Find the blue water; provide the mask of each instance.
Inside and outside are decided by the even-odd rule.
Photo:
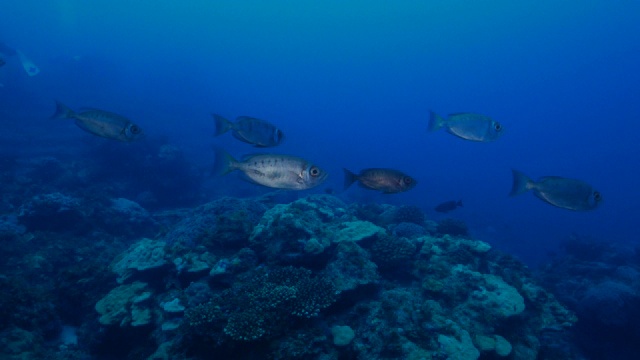
[[[0,40],[26,54],[42,71],[37,76],[27,77],[14,56],[0,70],[1,151],[25,154],[72,153],[87,142],[103,141],[77,128],[71,121],[49,120],[56,98],[75,109],[91,106],[127,115],[143,128],[148,138],[165,137],[184,150],[188,160],[207,170],[212,166],[214,143],[237,157],[257,150],[226,135],[215,138],[211,112],[232,118],[243,114],[269,120],[284,130],[287,140],[273,151],[307,158],[331,173],[326,184],[309,192],[323,193],[329,187],[348,200],[414,205],[423,208],[431,220],[453,217],[466,221],[473,235],[534,265],[546,260],[562,240],[573,234],[611,242],[634,243],[638,240],[640,97],[640,1],[476,1],[466,0],[428,1],[134,1],[25,0],[3,2],[0,18]],[[532,177],[555,175],[585,180],[601,192],[605,201],[593,212],[572,212],[547,205],[529,193],[509,199],[512,167]],[[426,133],[429,109],[438,113],[473,112],[485,114],[504,124],[505,135],[494,143],[469,143],[444,132]],[[416,178],[419,185],[405,194],[381,195],[354,186],[342,194],[342,167],[355,171],[373,166],[399,169]],[[266,191],[231,176],[206,180],[212,198],[223,195],[259,194]],[[439,202],[462,199],[465,206],[445,216],[432,210]]]
[[[138,122],[150,136],[165,136],[188,151],[193,161],[204,165],[213,158],[209,146],[215,142],[236,155],[256,151],[227,137],[213,139],[212,111],[232,118],[245,114],[269,120],[284,129],[288,140],[275,150],[308,158],[331,172],[329,187],[342,188],[342,168],[390,167],[400,169],[417,178],[420,184],[409,193],[378,198],[389,202],[413,204],[430,209],[444,200],[463,199],[466,207],[456,210],[456,216],[466,221],[477,235],[534,262],[563,237],[575,233],[618,241],[635,241],[637,211],[640,195],[637,186],[638,134],[640,130],[640,81],[639,3],[634,1],[534,2],[493,1],[490,5],[469,1],[411,1],[396,4],[386,1],[349,2],[259,1],[176,2],[172,1],[48,1],[22,1],[5,4],[0,19],[0,36],[4,42],[25,52],[42,70],[38,76],[27,78],[14,60],[2,69],[2,108],[21,114],[19,121],[4,115],[2,125],[26,139],[22,146],[43,145],[37,138],[46,133],[49,144],[73,147],[75,141],[89,136],[70,125],[45,120],[53,111],[53,98],[74,107],[99,107],[122,113]],[[582,179],[601,191],[605,201],[598,210],[583,214],[552,208],[528,194],[508,199],[513,167],[533,177],[555,175]],[[487,114],[505,125],[505,136],[495,143],[468,143],[444,133],[425,132],[429,109],[442,114],[467,111]]]

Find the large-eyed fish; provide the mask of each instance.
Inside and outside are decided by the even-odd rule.
[[[480,142],[488,142],[497,140],[504,132],[503,126],[498,122],[485,115],[470,113],[462,113],[450,114],[448,118],[444,118],[431,111],[428,127],[428,131],[436,131],[443,128],[449,133],[466,140]]]
[[[327,178],[328,174],[322,169],[307,160],[297,157],[288,155],[266,154],[259,154],[247,156],[241,161],[234,159],[231,155],[220,149],[215,149],[216,155],[214,169],[214,173],[220,175],[224,175],[235,170],[241,171],[247,178],[253,182],[267,187],[280,189],[301,190],[309,189],[319,185]]]
[[[77,113],[61,103],[56,101],[56,110],[52,117],[58,119],[74,119],[77,126],[86,131],[95,135],[111,139],[128,142],[133,141],[140,138],[143,133],[140,127],[121,115],[97,109],[91,109]]]
[[[512,189],[509,195],[514,196],[532,190],[534,195],[544,201],[557,207],[577,211],[582,211],[595,209],[602,200],[602,196],[600,192],[592,188],[592,186],[580,180],[566,178],[555,176],[546,176],[534,181],[524,174],[516,170],[512,170],[513,174],[513,184]]]
[[[215,135],[218,136],[232,130],[232,135],[239,140],[253,145],[257,147],[272,147],[278,145],[282,142],[284,135],[282,131],[274,125],[264,120],[251,117],[243,116],[237,117],[234,123],[217,114],[213,114],[216,127]]]
[[[344,188],[346,189],[352,185],[355,181],[359,181],[359,185],[367,189],[383,191],[382,192],[387,194],[403,192],[412,189],[416,184],[416,180],[400,171],[392,169],[380,168],[371,168],[362,170],[358,175],[346,169],[343,169],[345,174],[344,183]]]

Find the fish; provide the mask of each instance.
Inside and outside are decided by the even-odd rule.
[[[603,198],[600,192],[584,181],[556,176],[546,176],[534,181],[520,171],[512,169],[513,177],[513,185],[509,196],[515,196],[531,190],[535,196],[547,203],[560,208],[576,211],[586,211],[595,209],[602,202]]]
[[[91,109],[81,112],[76,112],[56,100],[56,108],[55,113],[50,117],[56,119],[74,119],[77,126],[88,132],[101,137],[127,142],[137,140],[143,136],[143,132],[140,127],[121,115],[97,109]]]
[[[4,66],[6,63],[6,61],[2,58],[0,56],[0,67]]]
[[[443,128],[449,133],[465,140],[480,142],[489,142],[494,141],[501,137],[504,132],[504,127],[498,122],[485,115],[470,113],[460,113],[450,114],[446,120],[431,110],[428,127],[428,131],[432,132]]]
[[[438,212],[445,213],[454,210],[458,207],[462,207],[463,205],[462,200],[456,201],[451,200],[453,201],[447,201],[440,204],[435,207],[434,210]]]
[[[246,157],[241,161],[236,160],[228,153],[221,149],[215,149],[215,157],[214,174],[219,175],[225,175],[236,170],[240,171],[251,181],[257,184],[276,189],[303,190],[310,189],[323,183],[328,176],[328,173],[319,167],[304,159],[295,156],[274,154],[260,154],[250,155]]]
[[[410,190],[417,184],[416,180],[410,176],[394,169],[378,168],[371,168],[362,170],[358,175],[345,168],[344,171],[344,188],[345,190],[351,186],[355,181],[359,181],[360,186],[372,190],[379,190],[386,194],[398,193]]]
[[[217,114],[213,114],[216,128],[215,136],[221,135],[231,130],[234,137],[239,140],[253,145],[257,147],[273,147],[278,145],[284,140],[284,134],[278,127],[264,120],[246,116],[241,116],[236,118],[234,123]]]

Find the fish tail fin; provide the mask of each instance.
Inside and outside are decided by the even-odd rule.
[[[430,116],[428,126],[428,131],[431,132],[436,131],[440,129],[444,126],[446,120],[442,117],[438,115],[434,112],[430,110]]]
[[[66,119],[75,117],[75,112],[65,105],[58,101],[56,101],[56,109],[54,113],[51,117],[53,119]]]
[[[344,174],[344,188],[345,190],[351,186],[358,178],[358,176],[349,170],[345,168],[343,168]]]
[[[236,169],[234,165],[237,163],[237,160],[235,159],[228,153],[224,150],[220,148],[214,148],[215,155],[214,160],[214,164],[212,174],[216,176],[222,176],[227,174],[231,172]]]
[[[225,118],[217,114],[212,114],[215,124],[215,136],[218,136],[223,134],[230,130],[232,127],[233,129],[233,123],[228,120]]]
[[[523,193],[529,190],[532,183],[532,180],[527,176],[525,174],[514,169],[512,169],[513,177],[513,183],[511,191],[510,190],[509,196],[515,196]]]
[[[456,205],[459,207],[463,207],[463,203],[462,200],[459,200]]]

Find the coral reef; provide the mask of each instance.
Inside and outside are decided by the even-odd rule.
[[[257,201],[248,199],[222,198],[198,207],[188,214],[165,234],[164,239],[168,244],[189,247],[200,245],[220,251],[238,249],[248,245],[248,238],[266,210],[266,206]]]
[[[638,247],[624,246],[600,240],[570,236],[563,244],[565,253],[556,257],[540,271],[541,282],[553,291],[571,310],[575,311],[580,321],[575,325],[574,336],[578,345],[597,358],[608,359],[634,359],[640,351],[640,305],[640,267]],[[555,329],[550,328],[547,335],[548,339],[558,339]],[[568,340],[560,339],[557,347],[568,347]],[[594,337],[601,340],[594,342]]]
[[[449,235],[459,237],[469,237],[469,230],[466,224],[458,219],[454,219],[448,218],[449,219],[444,219],[438,222],[436,232],[441,235]]]
[[[324,195],[318,195],[300,199],[289,204],[280,204],[266,211],[260,222],[254,229],[250,237],[251,246],[263,253],[268,262],[279,264],[307,264],[327,261],[328,255],[325,251],[334,243],[349,240],[359,240],[366,236],[373,236],[377,231],[382,230],[367,222],[349,222],[353,219],[348,215],[345,204],[335,197]],[[364,230],[365,227],[368,231],[367,235],[362,234],[357,230]]]
[[[220,323],[224,324],[223,333],[236,341],[253,341],[265,337],[278,335],[298,318],[306,319],[318,316],[320,311],[336,301],[336,290],[332,283],[322,277],[312,277],[311,271],[301,268],[285,267],[272,269],[271,271],[257,270],[247,275],[247,281],[238,283],[233,287],[211,301],[189,310],[186,315],[187,322],[198,334],[209,337],[219,332]]]
[[[95,308],[100,315],[99,322],[103,325],[117,325],[121,327],[132,326],[134,327],[147,325],[153,322],[153,314],[150,308],[146,305],[152,298],[152,292],[145,283],[139,282],[135,282],[131,284],[122,285],[112,290],[102,299],[96,303]]]
[[[118,282],[122,283],[126,281],[131,277],[145,272],[162,270],[163,267],[167,267],[170,263],[165,253],[165,249],[166,243],[149,239],[143,239],[134,244],[117,259],[112,265],[112,271],[118,275]]]
[[[58,192],[46,194],[37,195],[32,198],[21,206],[18,213],[18,217],[21,223],[25,225],[29,230],[60,231],[74,231],[80,228],[84,228],[88,226],[88,214],[86,214],[82,206],[81,200]]]
[[[392,227],[392,234],[397,237],[413,238],[418,237],[427,233],[426,229],[422,226],[413,223],[407,222],[402,222]]]
[[[402,237],[388,236],[384,235],[377,238],[374,242],[371,248],[371,253],[375,262],[382,268],[388,269],[393,267],[395,270],[402,269],[402,265],[410,263],[417,251],[418,245],[415,241]]]
[[[41,358],[82,358],[87,354],[104,358],[205,359],[214,353],[221,358],[416,359],[484,359],[501,358],[534,359],[551,354],[559,359],[568,354],[556,345],[577,319],[534,280],[529,270],[518,261],[491,248],[488,243],[468,238],[465,225],[456,221],[436,230],[418,207],[383,205],[348,205],[332,195],[313,195],[283,204],[273,204],[268,196],[262,199],[222,198],[192,209],[152,214],[135,201],[118,196],[98,195],[93,202],[86,197],[51,193],[31,197],[14,215],[4,217],[3,228],[21,230],[11,237],[18,245],[29,241],[36,250],[7,248],[8,253],[20,256],[25,282],[13,282],[0,278],[8,292],[0,300],[0,318],[8,355],[34,348]],[[610,308],[616,315],[634,304],[636,289],[627,282],[636,277],[637,270],[628,264],[614,272],[618,277],[615,284],[605,282],[582,295],[580,312],[593,312],[595,322],[599,308],[613,300],[603,294],[621,299],[623,306]],[[73,216],[81,223],[58,228],[36,224],[37,217]],[[172,148],[163,148],[161,161],[178,161],[181,155]],[[26,285],[32,281],[56,296],[48,301],[44,292],[33,291]],[[609,326],[629,326],[619,318],[608,316]],[[62,335],[71,328],[76,340],[63,342]],[[4,269],[16,271],[14,256]],[[42,268],[56,276],[44,278]]]

